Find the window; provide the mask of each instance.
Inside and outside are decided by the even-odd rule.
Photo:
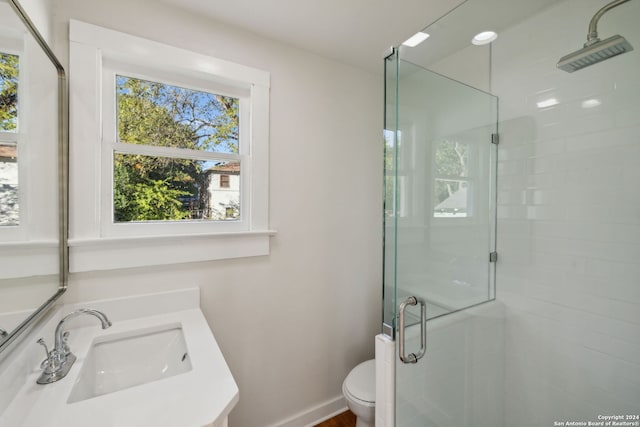
[[[19,216],[18,169],[17,157],[18,129],[18,92],[19,70],[19,59],[18,55],[0,52],[0,226],[19,226]]]
[[[117,223],[139,221],[177,221],[230,219],[224,214],[217,214],[217,207],[221,202],[209,182],[210,174],[231,167],[240,171],[242,161],[239,154],[239,99],[218,94],[179,87],[155,81],[151,81],[115,74],[116,120],[105,123],[116,128],[116,142],[110,145],[113,153],[113,221]],[[233,200],[237,207],[238,215],[232,219],[240,219],[240,188],[236,188],[236,194]],[[220,187],[229,187],[229,175],[220,175]],[[226,157],[220,158],[222,152]]]
[[[268,246],[268,163],[269,73],[77,21],[70,21],[70,69],[74,76],[70,83],[70,114],[73,122],[70,131],[72,177],[70,199],[71,214],[74,218],[71,228],[72,271],[137,266],[268,254]],[[165,250],[157,260],[147,253],[139,260],[126,258],[126,251],[116,257],[114,248],[121,245],[140,255],[140,246],[149,247],[149,252]],[[183,249],[178,253],[175,239],[180,239]],[[167,245],[158,245],[158,238]]]
[[[469,144],[461,142],[456,137],[434,141],[434,171],[435,175],[433,193],[433,218],[463,218],[471,216],[470,190],[471,182],[469,171],[469,162],[470,148]]]

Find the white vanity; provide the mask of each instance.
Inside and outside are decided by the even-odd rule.
[[[42,328],[31,333],[27,343],[8,357],[7,369],[0,372],[0,386],[13,387],[15,395],[3,411],[0,406],[0,427],[69,427],[73,426],[118,427],[177,427],[226,427],[228,415],[239,399],[238,388],[199,306],[199,289],[189,289],[164,293],[65,305],[50,317]],[[46,353],[35,342],[40,335],[50,346],[53,341],[53,331],[63,316],[80,308],[99,310],[108,316],[113,326],[103,330],[97,320],[91,316],[74,317],[65,323],[65,330],[69,331],[68,345],[77,358],[66,377],[50,384],[42,385],[35,383],[41,372],[39,365]],[[16,371],[26,373],[26,383],[16,386]]]

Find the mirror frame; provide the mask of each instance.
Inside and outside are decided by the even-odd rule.
[[[6,331],[10,334],[0,343],[0,360],[5,352],[19,342],[18,338],[33,327],[37,321],[48,312],[67,289],[69,254],[67,241],[68,237],[68,130],[68,109],[67,80],[64,68],[17,0],[8,0],[8,2],[54,66],[58,75],[58,169],[58,226],[59,248],[59,284],[56,293],[44,302],[12,331]]]

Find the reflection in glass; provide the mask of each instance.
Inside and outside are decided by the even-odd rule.
[[[470,216],[469,191],[468,183],[465,181],[454,180],[436,179],[434,191],[434,207],[433,216],[436,218],[461,218]]]
[[[67,131],[61,127],[67,103],[65,94],[66,80],[63,68],[24,12],[18,0],[0,1],[0,327],[8,332],[7,339],[0,341],[0,359],[19,341],[18,336],[24,332],[48,310],[53,307],[65,288],[68,262],[66,247],[67,212],[66,207],[67,188],[66,171],[59,168],[66,165]],[[44,1],[28,6],[44,13]],[[39,13],[37,18],[47,18]]]
[[[18,181],[17,145],[18,113],[18,95],[19,59],[17,55],[0,52],[0,177],[0,226],[19,226],[19,204]]]
[[[493,250],[492,235],[493,224],[491,189],[495,182],[491,159],[495,157],[496,146],[491,143],[492,134],[496,132],[497,114],[497,99],[491,95],[400,59],[397,85],[387,85],[392,89],[397,87],[397,100],[386,110],[397,113],[396,136],[403,135],[401,142],[396,138],[394,150],[388,150],[387,175],[393,175],[393,186],[387,185],[393,197],[392,211],[387,217],[385,232],[385,266],[393,275],[385,275],[386,284],[395,283],[396,305],[411,294],[426,300],[428,318],[437,317],[489,300],[493,286],[489,253]]]
[[[0,143],[0,226],[15,226],[19,225],[19,205],[18,182],[18,169],[16,145],[9,143]]]
[[[455,140],[445,139],[435,142],[435,160],[436,174],[440,176],[445,176],[466,177],[469,175],[468,168],[468,162],[469,152],[468,145]]]
[[[460,218],[470,216],[471,212],[469,176],[469,158],[470,152],[469,145],[452,138],[447,138],[442,140],[434,142],[434,154],[433,159],[435,176],[433,194],[433,216],[437,218],[450,217]]]
[[[209,220],[240,220],[240,161],[209,161],[120,153],[115,153],[114,158],[114,222],[151,221]]]
[[[0,52],[0,131],[9,132],[16,132],[18,124],[18,90],[19,68],[19,57],[16,55]]]

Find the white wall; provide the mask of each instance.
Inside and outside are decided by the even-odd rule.
[[[606,14],[599,23],[600,36],[623,35],[637,50],[571,74],[555,69],[559,58],[582,47],[590,17],[604,4],[599,0],[568,0],[556,5],[501,34],[493,48],[493,91],[500,97],[502,118],[499,175],[499,199],[497,295],[506,305],[506,364],[505,425],[533,426],[552,425],[554,421],[596,421],[599,414],[636,414],[640,400],[640,214],[640,106],[640,26],[640,2],[630,2]],[[560,103],[554,107],[539,110],[535,103],[554,96]],[[601,106],[584,110],[581,102],[591,98],[601,99]]]
[[[271,256],[105,272],[93,272],[71,275],[66,302],[87,300],[195,286],[201,287],[203,311],[240,387],[240,402],[230,416],[230,427],[265,427],[341,395],[341,384],[348,371],[359,362],[373,357],[374,337],[380,327],[381,285],[382,143],[379,130],[382,117],[382,78],[358,69],[307,53],[152,1],[114,1],[56,0],[54,29],[56,51],[66,65],[68,61],[67,20],[73,18],[269,71],[271,75],[270,196],[270,226],[279,233],[271,239]]]
[[[38,31],[47,42],[50,45],[52,41],[51,22],[51,2],[44,0],[18,0],[28,16],[38,30]]]

